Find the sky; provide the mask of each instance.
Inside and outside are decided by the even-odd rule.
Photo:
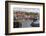
[[[38,8],[22,8],[16,7],[12,10],[17,11],[29,12],[39,13],[40,11],[40,9]]]

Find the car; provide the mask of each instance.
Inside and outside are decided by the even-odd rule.
[[[37,20],[36,17],[31,24],[32,27],[40,27],[40,23],[38,18]]]

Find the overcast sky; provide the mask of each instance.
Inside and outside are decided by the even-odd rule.
[[[12,9],[16,12],[17,11],[29,12],[39,13],[40,11],[40,9],[38,8],[16,8]]]

